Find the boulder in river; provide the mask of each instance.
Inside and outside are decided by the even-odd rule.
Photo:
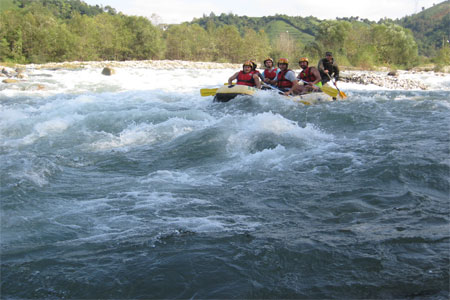
[[[12,77],[16,75],[17,74],[15,70],[11,68],[7,67],[3,67],[1,71],[2,73],[3,74],[9,77]]]
[[[115,70],[109,67],[105,67],[104,69],[103,67],[102,74],[108,76],[115,74]]]
[[[386,75],[391,76],[398,76],[399,75],[397,71],[395,70],[391,71]]]
[[[18,83],[19,81],[19,80],[8,78],[9,79],[5,79],[1,82],[6,83]]]

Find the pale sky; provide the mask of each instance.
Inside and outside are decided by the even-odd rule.
[[[385,17],[393,19],[404,17],[421,11],[423,7],[428,8],[445,0],[286,0],[282,1],[270,0],[164,0],[157,1],[153,0],[84,0],[87,4],[109,6],[127,15],[143,16],[151,18],[152,14],[158,15],[161,19],[161,23],[175,24],[187,21],[191,21],[195,18],[201,18],[204,14],[208,15],[212,12],[217,15],[232,13],[241,16],[245,15],[252,17],[272,16],[276,14],[284,14],[290,16],[299,16],[303,17],[312,16],[322,19],[334,19],[338,17],[357,17],[377,21]]]

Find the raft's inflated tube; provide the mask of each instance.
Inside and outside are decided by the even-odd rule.
[[[244,95],[252,96],[257,90],[256,88],[248,86],[242,85],[234,85],[232,86],[223,86],[218,89],[214,98],[214,101],[221,102],[227,102],[234,98],[238,96]]]

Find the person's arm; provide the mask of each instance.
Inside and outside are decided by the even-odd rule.
[[[294,91],[294,90],[298,89],[298,80],[294,80],[293,82],[292,80],[293,85],[288,91],[283,94],[287,96],[289,95],[292,95]]]
[[[289,71],[285,76],[285,78],[292,82],[293,86],[286,92],[283,94],[288,95],[289,95],[293,94],[294,90],[298,88],[298,81],[295,75],[294,71]]]
[[[228,85],[232,85],[232,81],[236,79],[238,76],[239,72],[236,72],[235,74],[231,76],[228,80]]]
[[[322,79],[320,73],[317,69],[312,67],[311,69],[312,73],[316,79],[315,81],[311,82],[311,86],[313,86],[322,81]]]
[[[334,70],[334,75],[335,81],[338,81],[339,79],[339,68],[337,64],[333,64]]]
[[[258,74],[253,74],[253,78],[255,82],[257,88],[260,89],[261,89],[261,84]]]
[[[301,71],[297,76],[298,84],[303,86],[304,85],[308,84],[308,82],[307,82],[302,79],[301,78]]]
[[[264,77],[261,72],[256,73],[258,74],[260,80],[263,81],[264,81]]]
[[[318,69],[320,73],[324,73],[325,71],[323,61],[323,59],[321,59],[320,61],[319,59],[318,68]]]

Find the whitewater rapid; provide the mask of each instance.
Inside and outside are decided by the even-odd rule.
[[[103,64],[89,64],[73,69],[26,66],[28,78],[17,83],[0,83],[1,287],[1,298],[8,299],[108,299],[187,298],[191,299],[260,298],[367,298],[400,299],[416,297],[446,299],[449,292],[449,214],[450,74],[399,72],[399,77],[419,80],[427,85],[427,90],[390,89],[377,86],[337,82],[349,99],[307,106],[272,93],[259,93],[250,98],[240,97],[226,103],[214,103],[212,97],[201,97],[200,89],[221,87],[238,68],[203,64],[160,63],[156,66],[136,63],[113,65],[116,73],[111,76],[101,75]]]

